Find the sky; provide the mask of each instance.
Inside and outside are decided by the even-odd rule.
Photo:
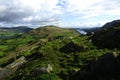
[[[48,25],[54,25],[62,27],[98,27],[103,25],[107,22],[109,22],[115,20],[120,19],[120,0],[0,0],[0,26],[3,27],[8,27],[21,26],[38,27]]]

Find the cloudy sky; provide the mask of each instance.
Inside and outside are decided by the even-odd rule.
[[[64,27],[90,27],[103,25],[104,23],[118,19],[120,19],[120,0],[0,0],[0,26],[15,26],[24,25],[34,27],[38,27],[44,25],[56,25]]]

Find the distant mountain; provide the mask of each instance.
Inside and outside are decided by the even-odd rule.
[[[120,20],[116,20],[105,24],[99,31],[95,32],[95,33],[92,38],[92,42],[96,45],[104,48],[112,48],[110,49],[116,48],[120,48]]]
[[[24,33],[29,31],[33,29],[25,26],[20,26],[18,27],[0,27],[0,31],[5,31],[18,32],[23,32]]]
[[[22,33],[26,33],[30,31],[31,30],[33,29],[25,26],[20,26],[18,27],[0,27],[0,40],[3,39],[9,39],[14,38],[21,34]]]
[[[91,28],[87,28],[81,29],[88,33],[91,32],[95,32],[99,30],[101,28],[99,27],[95,27]]]

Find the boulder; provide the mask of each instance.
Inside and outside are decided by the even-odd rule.
[[[82,69],[76,73],[75,77],[82,80],[109,80],[114,77],[112,76],[115,75],[116,61],[116,56],[113,55],[113,53],[107,53],[99,57],[96,61],[92,61],[86,66],[84,66],[86,67]]]
[[[13,63],[10,64],[5,67],[7,69],[11,69],[15,70],[19,68],[22,64],[26,62],[25,57],[23,56],[21,57],[13,62]]]
[[[4,69],[2,68],[0,68],[0,79],[3,77],[4,73]]]
[[[114,71],[118,74],[120,74],[120,53],[116,58],[116,65],[115,70],[117,71]]]
[[[85,49],[85,47],[83,46],[81,46],[77,44],[73,41],[71,41],[71,42],[61,48],[60,51],[63,52],[67,53],[76,52],[84,51]]]
[[[18,68],[26,62],[25,57],[23,56],[21,57],[20,58],[16,60],[12,63],[3,68],[0,68],[0,79],[5,78],[9,76],[15,72]]]
[[[40,68],[38,67],[34,69],[31,73],[31,76],[36,76],[40,74],[46,73],[50,73],[49,74],[53,72],[53,68],[49,63],[48,65]]]
[[[77,72],[74,76],[75,76],[77,80],[81,79],[82,80],[120,80],[120,76],[119,78],[120,74],[120,54],[116,56],[116,55],[117,54],[113,53],[109,52],[111,53],[107,53],[99,57],[96,61],[92,61],[86,66],[84,67],[86,68],[83,68]]]
[[[91,72],[95,74],[102,75],[107,75],[105,74],[109,75],[114,74],[115,70],[115,66],[116,64],[115,60],[116,62],[115,57],[112,53],[107,53],[103,55],[98,58],[98,60],[92,63],[91,62],[90,68],[91,66]]]
[[[39,68],[41,69],[39,70],[45,73],[51,73],[53,70],[52,66],[49,64],[47,66]]]

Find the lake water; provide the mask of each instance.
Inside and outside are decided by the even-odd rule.
[[[77,29],[77,31],[81,34],[86,35],[88,33],[80,29]]]

